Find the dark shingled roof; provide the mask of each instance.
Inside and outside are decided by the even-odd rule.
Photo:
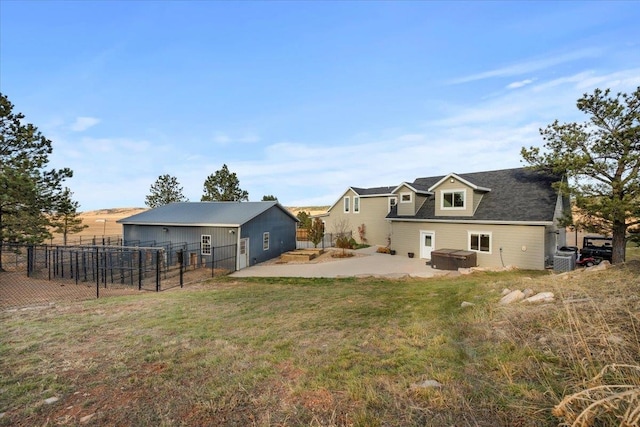
[[[296,221],[299,221],[288,210],[275,201],[265,201],[263,202],[189,202],[173,203],[152,209],[117,221],[122,224],[159,225],[219,226],[240,226],[276,205]]]
[[[397,216],[397,210],[393,209],[387,218],[403,218],[433,220],[513,221],[522,222],[538,222],[553,221],[558,193],[552,188],[552,184],[560,180],[559,176],[552,176],[526,168],[511,169],[461,174],[455,174],[468,182],[492,190],[482,195],[482,199],[473,216],[469,217],[435,216],[435,195],[429,197],[425,203],[421,206],[415,216]],[[443,179],[445,175],[433,177],[417,178],[412,185],[416,188],[429,188]]]
[[[360,196],[386,195],[391,194],[395,187],[385,186],[387,187],[360,188],[354,187],[349,187]]]

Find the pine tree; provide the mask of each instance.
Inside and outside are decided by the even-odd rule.
[[[224,164],[222,168],[213,174],[208,176],[204,183],[204,193],[200,201],[248,201],[248,192],[243,190],[239,186],[239,180],[236,174],[230,172],[226,164]]]
[[[159,206],[165,205],[176,202],[187,202],[188,200],[182,193],[183,189],[179,184],[177,178],[168,174],[160,175],[155,183],[150,186],[150,194],[146,196],[145,204],[151,208],[155,208]]]
[[[41,134],[35,126],[24,121],[25,117],[22,113],[13,113],[14,106],[5,95],[0,93],[0,271],[2,271],[2,256],[3,246],[7,243],[40,243],[51,237],[50,230],[52,214],[57,207],[62,191],[62,182],[73,175],[69,168],[57,169],[46,169],[52,149],[52,142]]]
[[[78,207],[79,209],[79,202],[71,200],[73,193],[67,188],[65,188],[62,193],[57,205],[56,209],[52,217],[52,224],[55,233],[62,234],[63,238],[63,244],[67,246],[67,238],[68,234],[78,233],[89,226],[82,224],[82,220],[79,216]]]

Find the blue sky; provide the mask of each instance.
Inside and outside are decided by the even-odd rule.
[[[60,1],[1,1],[0,6],[0,91],[54,143],[50,166],[72,168],[75,176],[67,182],[82,210],[118,207],[142,207],[151,185],[162,173],[176,176],[190,201],[200,201],[206,177],[227,164],[253,202],[272,194],[285,206],[331,205],[348,186],[367,187],[394,185],[419,177],[519,167],[521,146],[543,145],[538,129],[557,119],[563,122],[585,119],[575,107],[577,98],[599,87],[628,93],[640,85],[640,2],[383,2],[356,2]]]

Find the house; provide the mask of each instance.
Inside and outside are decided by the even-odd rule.
[[[375,245],[386,245],[391,233],[390,222],[385,219],[396,203],[398,196],[393,193],[394,187],[359,188],[349,187],[329,209],[327,213],[314,216],[321,218],[325,225],[325,232],[333,234],[350,233],[356,241],[363,243],[358,228],[365,224],[363,236],[368,244]]]
[[[174,203],[158,207],[117,221],[123,225],[124,246],[143,245],[147,242],[187,246],[184,262],[188,265],[211,265],[214,260],[215,247],[233,248],[232,258],[236,261],[231,268],[236,270],[277,257],[281,254],[296,248],[296,232],[297,218],[275,200],[263,202],[192,202]]]
[[[429,260],[433,250],[447,248],[476,252],[478,266],[493,267],[512,265],[525,269],[545,269],[558,247],[566,244],[565,229],[558,225],[558,220],[569,207],[569,199],[557,193],[552,184],[560,178],[526,168],[511,169],[421,178],[400,184],[387,194],[377,195],[372,211],[379,212],[387,209],[387,199],[397,198],[384,218],[375,218],[369,223],[362,221],[371,237],[369,244],[388,245],[400,255],[411,255]],[[361,202],[356,215],[354,206],[346,210],[346,197],[352,197],[358,193],[351,188],[341,198],[345,206],[341,210],[338,203],[331,207],[324,219],[328,227],[344,216],[351,222],[360,223],[360,219],[369,218],[369,214]],[[389,239],[380,239],[386,232]],[[374,232],[373,227],[382,227]]]

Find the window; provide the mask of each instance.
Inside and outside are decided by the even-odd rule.
[[[400,196],[400,203],[411,203],[412,201],[412,193],[401,193]]]
[[[469,249],[473,251],[488,253],[491,253],[491,233],[481,232],[469,232]]]
[[[269,232],[264,232],[263,235],[263,250],[269,250]]]
[[[390,212],[393,207],[396,206],[397,202],[397,197],[389,197],[388,200],[388,212]]]
[[[356,196],[354,196],[353,204],[354,202],[353,211],[355,213],[359,213],[360,209],[359,202],[360,198]]]
[[[343,198],[344,206],[344,213],[349,213],[350,209],[350,198],[351,197],[347,196]]]
[[[204,255],[211,255],[211,235],[201,235],[201,254]]]
[[[442,191],[442,209],[465,209],[465,190],[457,190],[455,191]]]

